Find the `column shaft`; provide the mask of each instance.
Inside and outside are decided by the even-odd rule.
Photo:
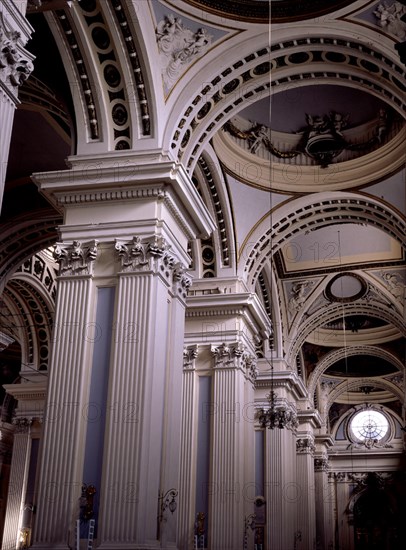
[[[179,499],[180,457],[182,403],[183,349],[185,322],[185,304],[176,293],[171,301],[170,308],[169,338],[168,345],[168,358],[165,383],[165,400],[163,446],[161,472],[161,496],[171,489],[178,491],[177,503]],[[164,547],[176,546],[177,538],[177,524],[179,520],[178,511],[173,514],[169,510],[160,513],[160,537]]]
[[[42,446],[42,458],[39,471],[39,487],[34,542],[34,548],[68,548],[69,540],[73,535],[73,526],[78,514],[78,503],[82,481],[85,430],[87,425],[86,419],[82,412],[88,396],[90,354],[90,346],[85,337],[90,315],[92,285],[90,277],[72,277],[59,280],[54,336],[54,343],[49,372],[49,383]]]
[[[15,433],[14,440],[7,503],[7,508],[1,548],[4,550],[14,550],[18,548],[19,530],[20,521],[25,493],[28,472],[31,443],[31,436],[27,429],[26,433]]]
[[[330,543],[334,540],[332,529],[332,503],[333,496],[329,488],[327,471],[319,470],[319,472],[316,468],[315,475],[316,505],[316,525],[317,539],[320,549],[321,550],[330,550],[329,547]]]
[[[244,375],[240,370],[233,368],[216,368],[214,374],[213,403],[214,407],[213,424],[213,440],[211,482],[211,501],[209,545],[212,550],[232,550],[242,547],[244,522],[244,509],[242,497],[244,474],[244,425],[242,420],[241,409],[244,403]]]
[[[195,495],[194,490],[195,472],[196,468],[195,463],[196,459],[195,446],[196,407],[197,395],[197,378],[194,366],[194,363],[189,362],[186,357],[184,364],[182,401],[181,430],[180,463],[179,498],[178,523],[178,537],[180,550],[189,550],[193,545],[194,527]],[[185,350],[186,355],[190,350]]]
[[[297,454],[297,476],[299,496],[297,512],[297,532],[300,537],[300,545],[298,541],[297,548],[305,550],[311,550],[315,547],[316,537],[315,497],[314,464],[313,454],[310,450],[306,450]]]
[[[157,546],[157,525],[163,427],[165,366],[167,359],[168,292],[167,285],[159,276],[149,272],[131,273],[119,274],[116,321],[119,328],[133,327],[135,339],[120,337],[113,344],[113,351],[108,402],[102,488],[101,492],[100,537],[101,548],[134,548],[135,544]]]
[[[265,467],[267,518],[267,547],[271,549],[275,548],[286,549],[293,548],[294,544],[296,528],[297,489],[296,476],[296,437],[289,428],[275,429],[266,429],[266,463]]]

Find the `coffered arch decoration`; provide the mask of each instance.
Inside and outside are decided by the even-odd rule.
[[[348,392],[360,390],[358,389],[363,386],[367,385],[384,391],[391,395],[396,399],[403,403],[403,390],[391,382],[380,378],[373,378],[369,377],[349,381],[347,380],[342,381],[328,396],[324,411],[321,411],[327,421],[330,408],[340,397],[342,395]]]
[[[205,152],[200,158],[195,168],[195,173],[200,172],[200,180],[210,198],[212,214],[217,223],[217,229],[213,235],[216,242],[216,246],[218,255],[218,265],[224,270],[228,270],[234,273],[236,260],[235,255],[235,240],[231,208],[228,194],[223,175],[221,166],[212,147],[208,146]]]
[[[3,227],[3,237],[0,243],[0,248],[2,252],[0,254],[0,288],[4,288],[5,284],[11,276],[25,261],[38,252],[53,245],[57,240],[57,227],[62,221],[61,217],[54,211],[50,212],[44,212],[42,211],[38,213],[32,212],[30,216],[24,216],[7,223],[6,227]]]
[[[318,194],[316,201],[314,195],[301,197],[300,201],[286,201],[279,206],[255,228],[245,240],[239,252],[239,274],[246,279],[250,287],[254,287],[258,276],[265,264],[271,261],[273,255],[285,245],[293,237],[299,233],[309,231],[334,224],[352,223],[365,224],[380,229],[399,242],[401,248],[406,249],[406,243],[404,236],[406,229],[406,224],[402,215],[394,211],[381,201],[361,194],[332,192]]]
[[[270,69],[268,35],[254,37],[258,48],[252,52],[252,35],[234,46],[234,54],[235,62],[231,62],[227,68],[220,72],[208,74],[205,79],[204,86],[196,93],[193,82],[186,88],[177,101],[173,109],[173,117],[170,117],[167,127],[171,133],[166,135],[165,142],[169,141],[170,150],[186,165],[188,170],[192,172],[204,146],[218,129],[218,124],[225,122],[255,100],[263,99],[269,95],[270,82],[269,75]],[[187,109],[181,107],[185,100],[187,94]],[[172,123],[176,123],[176,130],[172,131]]]
[[[153,122],[153,107],[150,95],[148,82],[138,43],[133,36],[131,15],[120,0],[109,3],[96,0],[85,0],[71,4],[70,9],[60,9],[46,16],[58,46],[71,88],[71,92],[76,114],[77,134],[77,147],[80,152],[132,149],[134,140],[151,135]]]
[[[306,339],[313,331],[327,323],[344,317],[364,315],[372,317],[394,326],[403,336],[406,336],[406,328],[404,324],[403,316],[393,310],[390,305],[379,302],[357,302],[343,306],[334,304],[327,307],[322,310],[317,312],[310,316],[298,326],[296,331],[290,334],[289,347],[286,351],[289,362],[293,364],[293,361]]]
[[[319,361],[310,375],[308,381],[308,389],[310,395],[314,395],[314,393],[322,375],[326,372],[328,368],[338,361],[354,356],[361,355],[367,355],[381,359],[382,359],[393,365],[400,373],[404,373],[404,366],[401,360],[390,352],[382,348],[370,345],[354,346],[356,345],[333,350],[329,352]]]

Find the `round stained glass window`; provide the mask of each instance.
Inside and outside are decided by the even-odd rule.
[[[366,439],[381,440],[387,434],[389,427],[388,421],[385,415],[375,410],[364,410],[356,413],[351,422],[350,426],[354,435],[360,440],[368,440]]]

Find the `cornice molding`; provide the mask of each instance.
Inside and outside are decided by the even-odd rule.
[[[72,169],[52,172],[35,173],[32,177],[40,190],[55,207],[67,209],[71,205],[97,202],[128,200],[144,200],[148,198],[166,201],[167,206],[181,223],[188,234],[192,232],[206,237],[215,230],[215,223],[183,166],[155,151],[148,154],[137,155],[126,153],[122,154],[73,157],[69,159]]]
[[[241,315],[245,316],[249,315],[251,321],[264,338],[268,338],[271,331],[270,321],[261,303],[256,294],[248,293],[222,294],[214,294],[199,296],[187,296],[187,304],[186,317],[206,317],[222,315]]]

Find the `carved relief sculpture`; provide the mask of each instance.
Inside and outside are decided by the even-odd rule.
[[[195,32],[185,28],[180,18],[176,17],[172,14],[168,14],[163,21],[159,21],[156,31],[156,35],[158,47],[160,53],[163,79],[167,87],[170,87],[178,77],[183,66],[189,64],[193,59],[198,57],[203,54],[211,43],[211,36],[205,28],[200,28]]]
[[[16,31],[7,31],[4,18],[0,13],[0,80],[4,82],[13,91],[25,82],[33,70],[33,64],[27,55],[24,55],[24,49],[18,43],[21,37],[20,33]]]
[[[378,20],[381,27],[402,40],[406,39],[406,23],[403,18],[406,16],[406,7],[399,2],[396,1],[389,5],[385,2],[379,4],[373,13]]]
[[[271,142],[270,129],[260,124],[254,124],[250,129],[245,131],[241,130],[229,121],[222,127],[235,137],[249,141],[251,153],[256,153],[260,145],[264,145],[271,154],[281,159],[290,159],[302,154],[312,159],[323,168],[327,168],[329,164],[345,150],[356,151],[366,151],[377,145],[382,143],[389,129],[388,112],[384,109],[380,109],[377,115],[373,136],[365,142],[357,143],[351,143],[346,140],[343,133],[349,122],[349,116],[332,110],[328,115],[316,115],[304,114],[307,125],[304,129],[299,131],[302,136],[296,148],[290,151],[282,151],[276,148]]]

